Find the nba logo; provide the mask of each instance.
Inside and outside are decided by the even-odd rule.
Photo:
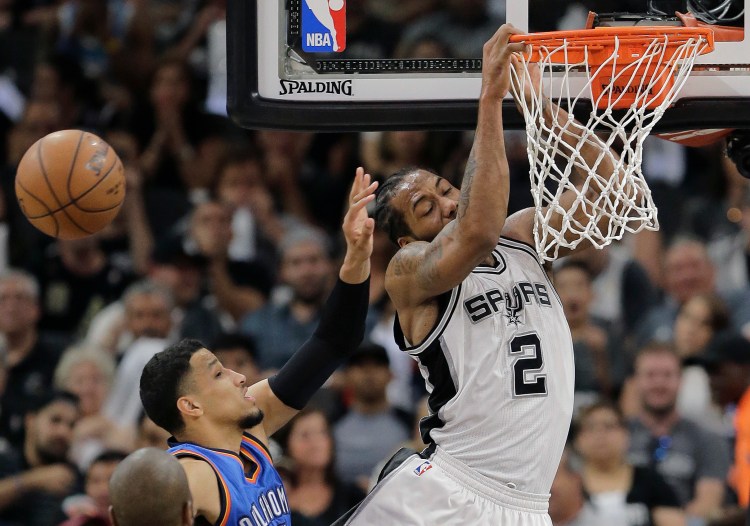
[[[307,52],[342,52],[346,46],[346,0],[302,0],[302,49]]]
[[[429,461],[425,461],[416,468],[414,469],[414,473],[418,476],[422,476],[424,473],[432,468],[431,462]]]

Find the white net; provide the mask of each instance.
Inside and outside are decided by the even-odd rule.
[[[602,248],[627,233],[658,229],[657,211],[641,170],[644,141],[674,99],[688,77],[695,59],[705,46],[705,40],[699,37],[689,38],[677,44],[664,35],[639,48],[637,57],[633,57],[632,44],[614,35],[613,51],[602,56],[602,44],[584,44],[563,40],[552,47],[535,45],[533,54],[522,57],[520,72],[511,70],[513,94],[525,118],[531,183],[536,212],[534,235],[539,261],[552,261],[558,257],[561,248],[573,249],[586,239],[597,248]],[[587,120],[577,121],[562,108],[575,108],[580,99],[589,99],[594,107]],[[530,59],[538,64],[541,80],[535,88],[532,80]],[[618,58],[628,54],[628,63],[618,63]],[[594,52],[600,55],[592,60]]]

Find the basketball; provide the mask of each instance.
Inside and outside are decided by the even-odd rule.
[[[103,140],[94,134],[79,130],[62,130],[50,134],[39,140],[28,149],[19,163],[15,181],[15,191],[21,209],[32,225],[47,235],[61,239],[75,239],[85,237],[101,230],[111,222],[118,213],[125,195],[125,179],[123,165],[114,150]]]

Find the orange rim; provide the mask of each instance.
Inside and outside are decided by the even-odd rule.
[[[544,32],[521,35],[511,35],[510,42],[524,42],[529,44],[532,49],[526,60],[536,62],[543,58],[557,64],[582,62],[588,58],[589,64],[601,64],[597,57],[610,57],[618,45],[627,47],[627,53],[618,53],[617,62],[623,64],[629,64],[641,58],[638,48],[645,50],[656,41],[666,40],[667,49],[675,49],[693,39],[701,38],[706,42],[698,54],[706,54],[714,50],[714,35],[712,29],[705,27],[657,26],[620,26],[616,27],[599,27],[587,29]],[[671,58],[672,54],[667,53],[665,58]],[[544,55],[540,53],[541,48],[545,50]]]

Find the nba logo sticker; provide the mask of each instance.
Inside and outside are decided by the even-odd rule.
[[[302,49],[307,52],[342,52],[346,46],[346,0],[302,0]]]
[[[424,473],[432,468],[430,461],[425,461],[416,468],[414,469],[414,473],[418,476],[422,476]]]

